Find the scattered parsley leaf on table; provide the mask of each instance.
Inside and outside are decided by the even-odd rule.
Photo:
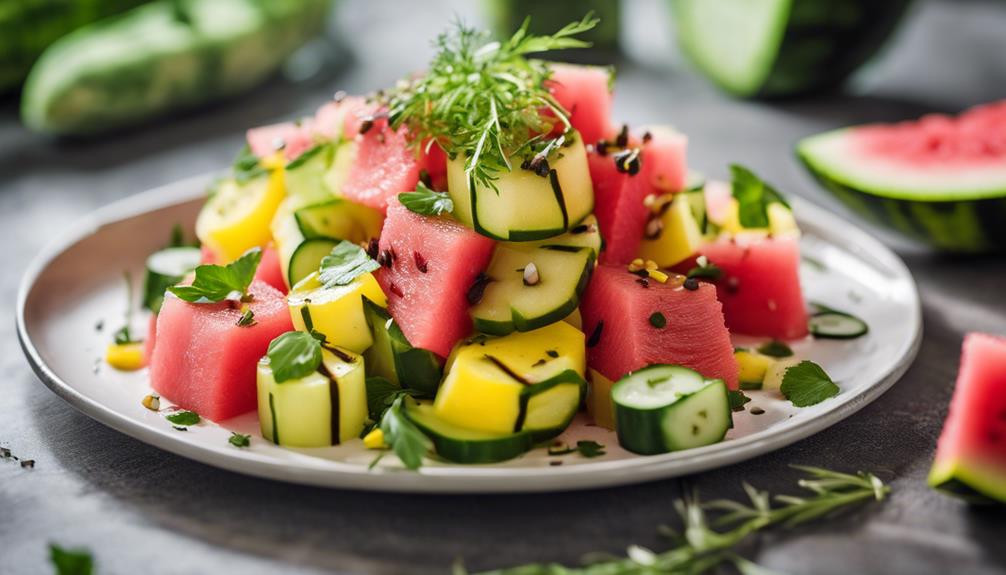
[[[66,549],[54,543],[49,543],[49,558],[55,570],[55,575],[92,575],[94,568],[94,563],[92,555],[88,550],[82,548],[78,549]]]
[[[732,175],[732,195],[738,202],[738,216],[740,225],[745,228],[769,228],[768,206],[773,203],[779,203],[789,208],[789,205],[780,193],[746,167],[733,163],[730,167]]]
[[[359,246],[349,241],[343,240],[332,249],[331,253],[321,260],[319,282],[326,288],[347,285],[360,276],[378,269],[380,265]]]
[[[757,348],[757,351],[763,355],[779,358],[791,357],[795,354],[790,347],[784,342],[777,340],[772,340],[763,344]]]
[[[293,331],[282,334],[270,342],[267,353],[275,382],[279,384],[289,380],[299,379],[317,370],[322,361],[322,351],[321,342],[311,333],[300,331]]]
[[[739,390],[728,390],[728,405],[732,412],[744,411],[747,403],[751,401],[751,398]]]
[[[178,426],[190,426],[198,424],[201,420],[201,418],[197,413],[185,410],[187,411],[178,411],[165,416],[168,421]]]
[[[249,447],[250,443],[250,435],[237,433],[238,432],[232,432],[231,436],[229,437],[228,442],[232,445],[239,448],[244,448]]]
[[[399,194],[398,198],[401,204],[412,212],[422,215],[433,216],[438,216],[444,213],[452,213],[454,208],[453,202],[449,195],[445,192],[438,192],[431,189],[421,181],[417,183],[416,190],[411,192],[404,192]]]
[[[817,363],[805,360],[794,366],[787,369],[784,375],[780,390],[785,397],[798,407],[812,406],[838,394],[840,389]]]
[[[261,165],[258,157],[252,151],[247,142],[244,147],[240,150],[233,163],[232,167],[232,171],[234,178],[239,184],[243,184],[268,172],[268,170]]]
[[[232,263],[222,266],[207,264],[198,266],[195,270],[195,277],[191,285],[169,286],[168,291],[183,300],[192,303],[216,303],[228,299],[238,301],[247,301],[247,291],[254,278],[257,269],[262,256],[262,250],[256,247],[249,250]]]
[[[555,456],[568,454],[577,452],[582,456],[586,458],[592,458],[602,456],[606,454],[604,445],[592,440],[579,440],[573,447],[562,444],[548,447],[548,455]]]
[[[397,396],[391,406],[384,412],[380,425],[385,441],[408,469],[414,470],[422,466],[422,458],[431,449],[431,442],[404,414],[404,402],[407,398],[404,394]]]

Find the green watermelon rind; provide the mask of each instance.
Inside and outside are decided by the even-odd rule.
[[[1006,502],[1006,482],[1003,478],[1006,470],[998,470],[972,462],[966,464],[958,460],[937,460],[932,467],[927,484],[936,489],[969,502],[982,504],[987,503]]]
[[[870,221],[889,228],[941,250],[952,252],[982,252],[1006,250],[1006,231],[1000,222],[1006,221],[1006,179],[1001,190],[994,187],[981,190],[945,189],[923,191],[882,187],[842,174],[813,152],[813,144],[822,138],[841,136],[848,128],[806,138],[797,145],[796,156],[822,186],[853,211]]]

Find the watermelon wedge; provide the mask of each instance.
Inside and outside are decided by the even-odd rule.
[[[801,140],[797,148],[798,156],[820,183],[853,210],[868,219],[948,251],[990,251],[1006,249],[1006,172],[1006,100],[970,109],[956,117],[933,114],[911,122],[856,126],[824,133]]]
[[[929,478],[930,485],[945,492],[976,502],[995,500],[1006,504],[1006,338],[971,332],[964,339],[960,367],[955,389]]]
[[[807,335],[807,314],[799,279],[800,252],[798,239],[794,237],[775,237],[771,238],[738,236],[734,239],[724,238],[705,244],[699,251],[712,263],[719,267],[723,273],[716,283],[719,298],[722,303],[726,324],[732,332],[788,340],[797,339]]]
[[[676,364],[694,369],[706,377],[723,379],[732,390],[738,386],[738,368],[733,353],[733,348],[715,288],[708,284],[700,284],[697,290],[691,291],[681,287],[683,276],[674,276],[665,284],[650,280],[642,283],[640,276],[629,272],[624,266],[598,265],[580,305],[584,331],[587,336],[588,366],[614,382],[628,373],[653,364]]]
[[[299,123],[289,122],[270,125],[249,129],[246,135],[247,142],[253,154],[261,158],[269,156],[279,149],[283,149],[285,157],[290,162],[315,145],[312,126],[313,122],[309,118]]]
[[[257,323],[248,327],[236,325],[243,312],[226,303],[212,304],[191,304],[171,295],[167,296],[157,318],[156,341],[150,366],[150,383],[155,391],[181,408],[192,410],[213,421],[221,421],[257,408],[256,363],[265,354],[271,339],[293,328],[284,295],[260,280],[254,280],[249,289],[252,299],[249,305]]]
[[[613,149],[610,145],[600,144],[588,154],[588,163],[595,194],[595,212],[606,247],[600,261],[610,263],[626,263],[637,257],[650,211],[644,203],[646,196],[679,191],[685,189],[687,174],[685,154],[688,139],[669,128],[647,128],[640,137],[629,137],[627,150]],[[635,148],[639,148],[639,162],[638,173],[624,170],[625,154]],[[624,168],[618,167],[620,161]]]
[[[383,211],[387,209],[389,201],[399,193],[415,190],[423,165],[415,150],[410,148],[404,128],[396,131],[390,129],[385,118],[366,120],[371,126],[362,133],[358,133],[363,127],[358,128],[354,140],[356,147],[356,157],[342,186],[341,191],[342,196],[358,203]],[[352,120],[347,120],[347,125],[351,124]]]
[[[586,144],[591,145],[610,135],[613,130],[610,123],[612,102],[611,83],[613,71],[605,67],[564,64],[550,64],[551,75],[546,84],[556,101],[568,112],[571,125],[578,131]]]
[[[470,335],[472,328],[467,295],[476,278],[488,266],[494,247],[493,241],[452,220],[422,216],[407,210],[394,198],[390,202],[379,244],[378,261],[384,265],[376,277],[388,298],[388,310],[412,346],[429,350],[443,357],[447,356],[457,341]]]

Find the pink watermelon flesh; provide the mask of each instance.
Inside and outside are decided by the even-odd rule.
[[[356,135],[357,151],[356,159],[341,190],[343,196],[358,203],[383,211],[387,209],[389,200],[403,192],[415,190],[422,166],[415,150],[409,147],[404,128],[397,131],[390,130],[385,119],[377,119],[365,133]]]
[[[714,222],[722,222],[727,218],[731,206],[732,192],[732,188],[731,184],[720,181],[709,181],[704,186],[703,190],[708,218]]]
[[[964,340],[960,368],[950,408],[939,440],[934,463],[930,476],[931,484],[947,491],[972,499],[990,498],[1006,503],[1006,338],[978,333],[969,333]]]
[[[798,240],[794,238],[761,238],[748,241],[739,239],[722,239],[709,243],[700,248],[700,252],[724,272],[716,284],[727,325],[732,332],[788,340],[807,336],[807,314],[799,280],[800,253]]]
[[[271,155],[282,146],[286,160],[291,161],[315,145],[312,127],[313,123],[309,118],[299,124],[291,122],[276,124],[249,129],[246,136],[250,149],[259,159]]]
[[[586,144],[594,144],[611,133],[612,129],[610,124],[612,97],[609,87],[610,73],[606,68],[563,64],[549,64],[552,74],[546,84],[556,101],[568,112],[571,125],[578,131]]]
[[[493,251],[494,242],[451,220],[421,216],[410,211],[393,199],[389,206],[379,245],[381,254],[393,254],[391,267],[380,268],[377,278],[388,299],[388,310],[413,346],[430,350],[445,358],[457,341],[471,334],[472,325],[468,310],[467,292],[478,275],[486,269]]]
[[[625,266],[602,265],[596,268],[580,305],[584,329],[588,339],[588,365],[609,379],[616,380],[631,372],[656,363],[682,365],[694,369],[709,378],[722,378],[732,390],[738,387],[738,370],[729,333],[726,328],[721,305],[717,300],[715,287],[702,283],[697,291],[689,291],[673,283],[663,284],[649,279],[647,286],[641,285],[640,277],[627,271]],[[667,323],[662,329],[651,324],[651,315],[660,312]]]
[[[686,141],[683,136],[665,130],[653,131],[645,143],[636,138],[630,139],[630,146],[641,146],[641,167],[639,173],[632,175],[618,171],[615,166],[614,152],[601,153],[595,150],[588,154],[588,163],[595,193],[595,212],[605,244],[600,260],[607,263],[626,263],[636,258],[649,215],[649,208],[643,204],[646,196],[679,191],[685,188],[686,173],[685,152]]]
[[[263,251],[260,263],[256,271],[255,278],[264,282],[284,294],[288,292],[281,268],[279,255],[276,249],[267,246]]]
[[[265,354],[272,339],[293,328],[284,295],[263,282],[255,280],[248,289],[254,300],[249,304],[257,324],[245,327],[236,325],[243,312],[226,304],[191,304],[169,295],[165,300],[157,320],[157,340],[150,367],[150,381],[153,389],[179,407],[196,412],[213,421],[221,421],[255,409],[257,404],[256,389],[256,363]]]
[[[366,114],[367,105],[365,98],[357,96],[350,96],[331,101],[319,108],[315,115],[313,124],[314,134],[326,139],[334,140],[340,137],[350,138],[358,134],[363,115]]]
[[[144,342],[144,364],[149,365],[153,356],[153,352],[156,341],[156,335],[157,315],[152,313],[148,323],[148,331],[147,336]]]

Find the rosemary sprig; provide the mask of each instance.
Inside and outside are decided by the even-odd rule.
[[[378,94],[377,101],[388,110],[388,119],[392,128],[407,127],[413,143],[430,146],[437,141],[452,159],[460,154],[466,159],[465,168],[467,176],[479,184],[494,189],[499,172],[512,170],[510,158],[526,151],[533,155],[546,145],[547,136],[559,122],[568,130],[570,126],[567,111],[553,98],[545,84],[550,72],[543,62],[526,58],[530,54],[552,50],[587,47],[591,44],[574,37],[593,28],[600,21],[588,13],[582,20],[570,24],[548,37],[528,34],[528,19],[509,40],[492,42],[488,33],[456,22],[452,30],[438,36],[435,42],[436,53],[425,74],[414,79],[401,81],[394,89]]]
[[[629,546],[625,557],[595,556],[588,559],[585,567],[570,568],[555,564],[534,564],[488,572],[482,575],[606,575],[699,574],[707,572],[725,563],[732,564],[744,575],[771,575],[775,573],[738,555],[733,549],[752,534],[773,526],[791,528],[817,519],[835,516],[853,505],[871,500],[882,501],[891,490],[878,477],[869,473],[846,474],[819,468],[793,465],[808,475],[797,484],[811,493],[803,497],[783,495],[774,496],[743,483],[749,502],[717,500],[702,504],[694,493],[674,503],[683,525],[681,534],[666,526],[660,530],[676,541],[676,546],[665,552],[657,553],[639,546]],[[455,575],[464,574],[463,568],[455,568]]]

